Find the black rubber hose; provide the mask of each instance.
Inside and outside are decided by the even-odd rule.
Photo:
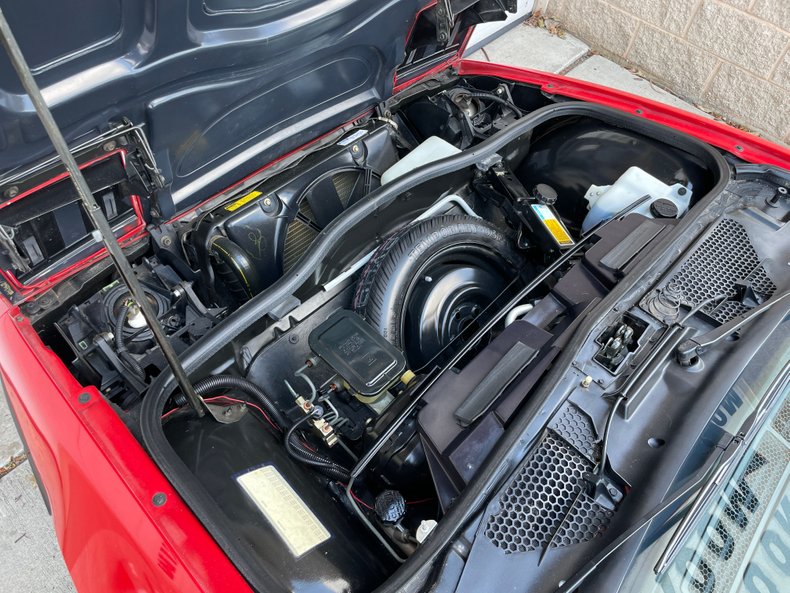
[[[194,384],[194,389],[199,395],[203,396],[219,389],[235,389],[241,391],[255,399],[263,408],[272,421],[282,430],[289,424],[280,411],[263,390],[254,383],[245,378],[232,375],[213,375]],[[182,406],[188,402],[180,393],[173,398],[177,405]]]
[[[516,113],[517,117],[520,118],[523,116],[523,112],[510,101],[491,93],[476,91],[467,93],[470,97],[474,98],[491,100],[512,110]]]
[[[310,451],[303,447],[295,433],[298,428],[309,420],[312,416],[306,416],[296,422],[289,430],[285,438],[285,444],[286,450],[293,458],[307,465],[313,466],[317,470],[331,478],[339,480],[345,484],[350,479],[350,471],[331,460],[315,452]]]
[[[124,323],[127,317],[130,306],[129,304],[124,304],[121,309],[116,319],[114,330],[115,343],[117,352],[125,352],[127,349],[124,339],[123,333],[124,329]]]
[[[115,323],[114,334],[116,350],[119,357],[126,367],[140,379],[144,380],[146,376],[145,371],[135,358],[129,352],[124,340],[124,323],[127,317],[130,308],[130,304],[124,304],[120,311]]]

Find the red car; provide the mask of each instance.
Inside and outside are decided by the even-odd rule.
[[[517,4],[510,0],[318,0],[138,3],[91,0],[50,4],[4,2],[3,10],[30,69],[2,58],[0,73],[0,373],[74,583],[80,592],[372,591],[494,591],[779,590],[787,580],[790,345],[790,150],[716,122],[613,89],[539,72],[459,59],[474,24],[503,19]],[[82,175],[70,177],[49,141],[63,134]],[[15,70],[33,74],[58,125],[48,122],[29,80],[23,88]]]

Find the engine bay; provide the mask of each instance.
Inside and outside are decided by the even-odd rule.
[[[25,305],[43,337],[83,385],[95,385],[112,405],[138,424],[144,445],[246,577],[260,587],[290,591],[368,591],[381,584],[427,540],[486,461],[589,311],[654,250],[691,208],[725,185],[730,175],[720,155],[701,143],[661,133],[660,128],[605,109],[552,100],[533,87],[486,76],[418,86],[321,143],[172,218],[147,212],[149,235],[126,248],[172,348],[183,357],[194,387],[212,413],[199,417],[175,384],[137,303],[107,265],[84,269],[69,285],[38,296]],[[4,256],[21,283],[56,263],[51,257],[85,247],[56,233],[72,204],[62,202],[27,221],[0,208],[0,220],[12,244]],[[663,292],[600,335],[595,360],[601,375],[617,377],[660,327],[664,313],[684,302]],[[134,210],[113,205],[145,192],[152,181],[139,163],[129,180],[107,178],[100,186],[113,195],[103,206],[120,217]],[[628,492],[614,471],[596,504],[611,511]],[[764,300],[777,289],[764,283],[756,289]],[[128,138],[129,163],[136,165],[133,139]]]

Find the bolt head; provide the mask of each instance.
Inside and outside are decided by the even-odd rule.
[[[109,141],[103,145],[103,150],[106,152],[110,152],[116,149],[117,145],[115,141]]]
[[[18,195],[19,191],[18,187],[16,186],[12,186],[5,191],[4,194],[6,198],[12,198]]]
[[[91,397],[89,393],[84,392],[79,394],[78,398],[78,402],[82,404],[86,404],[90,401]]]
[[[167,495],[161,492],[158,492],[152,496],[152,504],[156,507],[161,507],[166,503],[167,499]]]
[[[298,343],[299,339],[299,336],[296,334],[290,334],[288,338],[289,343],[294,344]]]
[[[163,246],[168,247],[172,244],[172,239],[168,236],[166,236],[162,238],[162,242],[161,240]]]

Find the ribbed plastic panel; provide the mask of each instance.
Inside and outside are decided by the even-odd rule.
[[[768,299],[776,290],[776,286],[766,273],[743,225],[736,220],[725,218],[718,222],[707,234],[681,266],[664,285],[664,295],[679,303],[692,307],[719,296],[736,294],[735,283],[741,281],[749,281],[755,292]],[[721,324],[749,310],[743,304],[730,301],[707,304],[701,310]]]
[[[315,223],[315,216],[307,200],[302,198],[298,205],[299,216],[288,225],[283,251],[283,271],[287,272],[299,259],[316,238],[319,231],[308,223]],[[360,170],[339,172],[331,177],[331,181],[343,208],[348,207],[355,186],[361,178]]]
[[[283,271],[287,272],[298,260],[305,251],[312,244],[319,232],[299,219],[295,219],[289,225],[287,229],[283,252]],[[307,202],[303,201],[299,206],[300,214],[304,215],[306,219],[312,221],[314,218]]]
[[[599,506],[582,491],[582,474],[592,468],[592,463],[579,453],[555,432],[549,431],[512,481],[501,494],[499,500],[499,511],[489,517],[484,535],[506,554],[541,550],[550,543],[550,547],[562,547],[588,541],[605,531],[613,514]]]

